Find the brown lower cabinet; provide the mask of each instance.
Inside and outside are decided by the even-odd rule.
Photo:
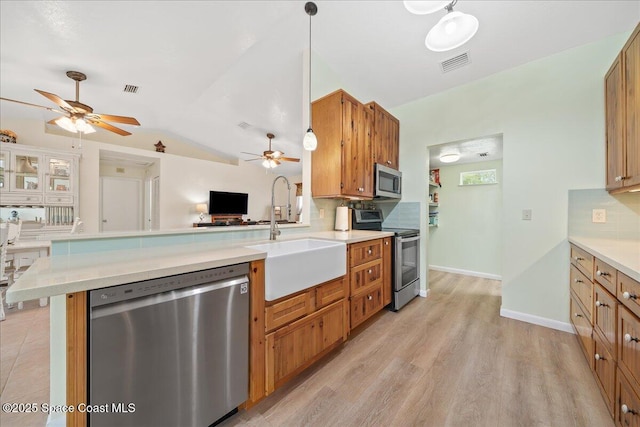
[[[599,388],[611,415],[614,416],[615,384],[616,362],[615,360],[604,344],[605,340],[597,329],[594,329],[594,358],[593,371]]]
[[[623,372],[618,368],[616,379],[616,395],[615,422],[618,427],[640,427],[640,400],[639,391],[636,387],[632,386],[632,382],[628,380]]]

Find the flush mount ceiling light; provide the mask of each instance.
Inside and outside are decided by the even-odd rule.
[[[452,163],[458,161],[460,158],[460,154],[456,153],[447,153],[449,154],[444,154],[439,157],[439,160],[444,163]]]
[[[309,122],[309,127],[303,139],[303,146],[306,151],[314,151],[317,147],[317,138],[312,129],[311,96],[311,17],[317,14],[317,7],[315,3],[311,2],[307,2],[305,5],[305,11],[309,16],[309,68],[308,73],[309,77],[308,81],[309,107],[309,112],[308,116]]]
[[[417,15],[430,14],[441,10],[445,8],[452,0],[442,1],[410,1],[406,0],[403,2],[406,9],[410,12]]]
[[[429,32],[425,40],[426,47],[433,51],[440,52],[451,50],[463,45],[471,39],[476,33],[479,27],[478,19],[471,15],[456,11],[453,11],[453,6],[458,2],[455,0],[445,7],[447,13]]]

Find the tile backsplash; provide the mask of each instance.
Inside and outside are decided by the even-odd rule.
[[[401,202],[394,206],[393,206],[391,211],[387,212],[386,210],[387,204],[379,204],[383,211],[384,219],[383,226],[389,228],[405,228],[420,229],[420,202]]]
[[[620,240],[640,240],[640,193],[627,193],[616,195],[610,195],[605,189],[590,189],[588,190],[570,190],[568,204],[569,208],[568,217],[568,235],[596,238],[606,238]],[[606,223],[592,223],[592,209],[606,209]]]

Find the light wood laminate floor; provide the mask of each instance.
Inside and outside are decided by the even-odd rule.
[[[249,410],[240,412],[221,424],[226,427],[240,425],[263,426],[525,426],[614,426],[574,335],[500,317],[501,289],[498,281],[432,271],[430,275],[430,293],[427,299],[417,298],[398,313],[384,311],[340,348]]]

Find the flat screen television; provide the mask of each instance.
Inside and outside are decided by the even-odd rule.
[[[244,193],[225,192],[217,191],[210,191],[209,204],[209,215],[243,215],[248,213],[248,194]]]

